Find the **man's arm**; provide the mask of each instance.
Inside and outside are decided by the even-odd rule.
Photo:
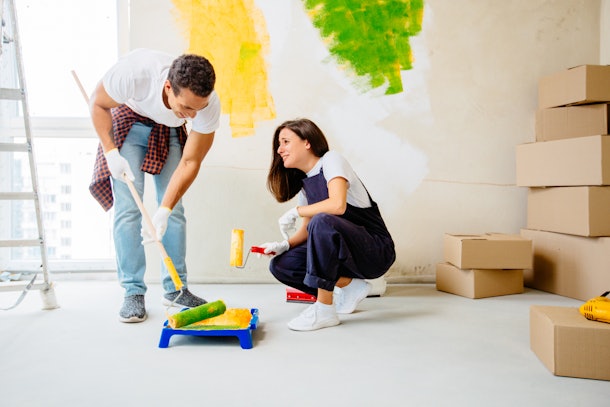
[[[93,125],[99,138],[104,152],[107,152],[115,148],[112,126],[112,118],[110,109],[120,106],[120,104],[111,98],[106,91],[101,80],[97,85],[91,97],[89,105]]]
[[[211,147],[213,143],[215,132],[204,134],[191,130],[185,144],[182,157],[177,167],[172,176],[162,201],[161,206],[169,208],[173,208],[186,192],[198,174],[201,164]]]

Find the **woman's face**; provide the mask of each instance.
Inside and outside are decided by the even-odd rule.
[[[283,161],[285,168],[296,168],[301,170],[307,172],[306,166],[313,155],[310,149],[310,143],[306,140],[301,139],[298,135],[288,128],[283,128],[280,132],[278,137],[279,145],[277,151]]]

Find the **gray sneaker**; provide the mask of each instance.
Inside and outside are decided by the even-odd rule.
[[[144,321],[147,317],[145,306],[144,295],[133,295],[125,297],[124,302],[119,314],[119,321],[127,323],[135,323]]]
[[[191,308],[199,306],[208,303],[205,299],[199,297],[193,294],[185,287],[181,296],[180,291],[176,291],[169,293],[164,294],[163,300],[163,304],[167,306],[171,305],[174,300],[180,295],[176,302],[173,303],[173,306],[180,307],[186,307]]]

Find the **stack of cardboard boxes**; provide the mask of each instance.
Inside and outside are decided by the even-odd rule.
[[[582,65],[544,77],[539,81],[539,109],[536,116],[536,142],[519,145],[516,151],[517,185],[528,187],[527,228],[521,231],[521,236],[533,240],[534,268],[525,271],[524,280],[526,286],[585,301],[610,289],[610,138],[609,134],[610,66]],[[532,305],[530,311],[530,344],[532,349],[549,370],[557,375],[610,380],[610,324],[588,320],[578,312],[577,308]]]
[[[516,151],[516,185],[528,187],[527,228],[521,231],[521,235],[534,241],[534,268],[526,271],[524,277],[526,286],[581,300],[587,300],[610,289],[610,139],[609,133],[610,66],[582,65],[544,77],[539,81],[539,108],[536,118],[536,142],[519,145]]]
[[[437,290],[451,293],[471,298],[481,298],[522,293],[524,269],[532,268],[532,241],[519,236],[495,233],[490,233],[479,235],[467,235],[445,234],[443,246],[445,262],[437,264],[436,273],[436,286]]]

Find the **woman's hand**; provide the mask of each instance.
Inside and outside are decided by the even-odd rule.
[[[289,250],[289,244],[287,240],[280,242],[268,242],[259,246],[264,248],[264,254],[272,256],[276,256],[281,254]]]
[[[289,238],[289,232],[296,232],[296,221],[300,216],[298,212],[297,207],[292,208],[279,218],[278,222],[281,233],[285,240]]]

